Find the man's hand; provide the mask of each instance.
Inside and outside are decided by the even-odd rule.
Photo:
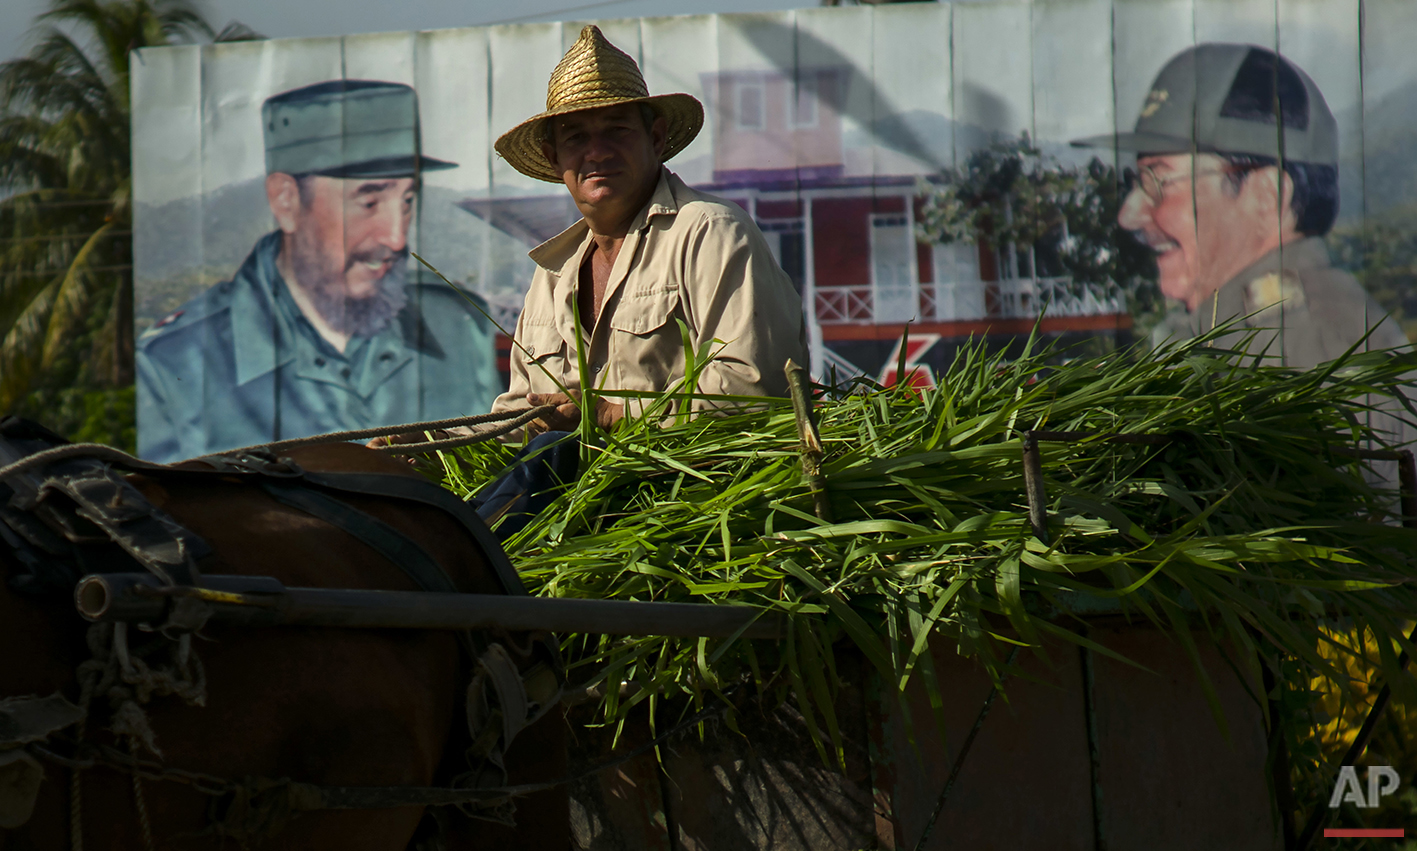
[[[570,396],[559,393],[542,394],[530,393],[526,397],[529,404],[534,407],[549,405],[556,405],[555,411],[529,423],[528,428],[534,435],[547,431],[575,431],[580,423],[579,392],[572,391]],[[624,406],[610,402],[603,397],[599,397],[596,404],[595,417],[596,424],[602,429],[609,431],[625,416]]]

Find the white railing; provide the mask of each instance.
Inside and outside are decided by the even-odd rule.
[[[1111,284],[1082,284],[1065,277],[992,281],[955,281],[920,285],[918,319],[922,321],[949,321],[1003,318],[1070,317],[1112,315],[1127,312],[1125,299],[1119,288]],[[870,324],[887,321],[876,317],[873,288],[869,286],[819,286],[815,288],[817,320],[821,325]]]
[[[1065,277],[1056,278],[1014,279],[981,284],[985,289],[989,315],[1010,318],[1061,317],[1096,316],[1123,313],[1127,310],[1125,300],[1119,288],[1111,284],[1082,284]]]
[[[961,281],[954,280],[921,285],[923,316],[936,321],[963,321],[984,319],[988,317],[985,294],[985,285],[978,281]]]
[[[874,322],[872,290],[871,286],[857,287],[825,287],[819,286],[815,288],[817,321],[821,324],[870,324]]]

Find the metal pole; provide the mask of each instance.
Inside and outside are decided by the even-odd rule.
[[[174,599],[196,598],[212,609],[210,622],[254,626],[319,626],[349,628],[402,628],[415,629],[539,631],[617,635],[650,635],[727,638],[779,638],[782,631],[781,618],[749,606],[530,597],[449,593],[302,588],[286,588],[271,577],[203,576],[203,587],[163,586],[149,574],[96,574],[85,577],[76,585],[75,602],[78,612],[89,620],[120,622],[161,622]]]

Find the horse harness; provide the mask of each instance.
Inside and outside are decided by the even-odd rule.
[[[454,777],[450,789],[383,787],[351,789],[258,778],[235,783],[169,768],[138,758],[137,745],[158,753],[140,705],[155,694],[176,694],[197,705],[205,701],[205,676],[191,648],[191,635],[203,627],[211,609],[196,596],[174,595],[163,623],[151,625],[166,646],[167,664],[134,649],[125,624],[93,624],[88,640],[96,658],[80,666],[81,700],[77,706],[58,695],[0,700],[0,829],[26,822],[44,774],[37,757],[77,770],[102,764],[132,773],[146,832],[139,777],[181,781],[227,800],[213,823],[217,833],[243,841],[269,835],[300,810],[455,804],[470,816],[511,823],[511,796],[535,789],[506,786],[505,752],[517,735],[559,702],[565,681],[556,643],[548,634],[534,633],[521,645],[512,636],[460,631],[456,637],[474,672],[466,692],[470,769]],[[440,487],[417,478],[386,474],[305,471],[290,459],[256,449],[205,457],[180,468],[140,461],[127,455],[105,462],[34,423],[12,417],[0,419],[0,468],[29,467],[0,479],[0,542],[12,552],[21,570],[9,583],[16,593],[39,597],[71,596],[76,582],[85,574],[131,572],[135,564],[168,588],[200,587],[199,561],[213,553],[207,542],[150,502],[118,469],[160,478],[221,478],[249,481],[279,502],[347,532],[397,566],[423,591],[458,592],[453,580],[424,548],[403,532],[347,502],[346,497],[382,497],[434,507],[456,520],[478,545],[507,595],[526,593],[506,555],[472,507]],[[126,694],[133,708],[115,706],[113,732],[129,740],[129,754],[100,746],[66,759],[46,746],[48,738],[64,728],[75,727],[80,744],[93,693]],[[519,667],[513,655],[533,660]]]

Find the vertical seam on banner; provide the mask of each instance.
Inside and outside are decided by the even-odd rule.
[[[950,164],[952,169],[958,169],[958,136],[959,118],[957,109],[956,92],[958,85],[958,68],[956,63],[955,36],[955,13],[958,7],[956,3],[951,2],[948,6],[949,12],[949,29],[947,42],[949,54],[950,72],[950,84],[949,97],[951,148]]]
[[[1045,163],[1037,128],[1037,91],[1038,87],[1036,54],[1037,46],[1035,38],[1035,4],[1030,3],[1027,7],[1028,11],[1028,28],[1029,94],[1029,125],[1028,132],[1030,143],[1039,153],[1039,164],[1041,169]],[[1029,272],[1034,292],[1037,299],[1038,284],[1036,241],[1028,244]],[[1036,214],[1029,227],[1036,229],[1039,224]],[[1041,311],[1035,326],[1041,328]],[[1015,262],[1017,263],[1018,250],[1016,246],[1015,251]]]
[[[871,140],[871,215],[877,210],[876,204],[880,199],[876,194],[880,187],[876,179],[880,174],[880,141],[875,134],[880,128],[880,120],[876,114],[876,109],[880,104],[880,99],[876,95],[880,90],[876,84],[876,7],[871,6],[866,9],[867,33],[871,49],[870,86],[865,90],[871,93],[870,129],[866,137]],[[879,320],[880,303],[876,291],[876,256],[872,250],[869,254],[871,265],[871,316],[875,320]],[[866,229],[867,239],[871,239],[871,221],[870,214],[866,216]]]
[[[1282,53],[1279,0],[1273,0],[1274,30],[1274,50],[1276,58],[1272,73],[1273,108],[1275,113],[1277,165],[1276,184],[1276,213],[1275,224],[1279,242],[1279,261],[1281,282],[1283,278],[1285,247],[1283,240],[1284,195],[1283,191],[1287,153],[1284,109],[1279,92],[1279,75],[1281,63],[1285,61]],[[1288,366],[1287,347],[1287,308],[1281,284],[1280,291],[1279,334],[1281,365]]]
[[[1118,71],[1117,54],[1117,16],[1116,0],[1109,5],[1109,56],[1112,112],[1111,121],[1114,131],[1112,136],[1113,170],[1114,190],[1117,194],[1119,215],[1126,198],[1122,193],[1124,184],[1122,180],[1121,154],[1119,138],[1121,129],[1118,123],[1118,118],[1121,113],[1118,97],[1117,75]]]
[[[1365,80],[1366,55],[1365,50],[1366,20],[1366,5],[1364,0],[1357,0],[1358,25],[1358,128],[1359,132],[1358,147],[1358,180],[1361,197],[1359,212],[1359,233],[1367,231],[1368,201],[1366,166],[1367,157],[1365,113],[1366,109]],[[1369,311],[1369,301],[1364,299],[1364,313],[1365,327],[1371,327],[1372,318]],[[1341,185],[1341,176],[1336,165],[1336,189],[1341,200],[1341,191],[1337,187]],[[1365,259],[1362,255],[1362,241],[1358,240],[1360,254],[1357,262],[1360,268]],[[1364,341],[1365,352],[1371,350],[1371,336]],[[1385,315],[1377,321],[1385,319]]]
[[[1028,15],[1028,43],[1029,79],[1030,83],[1029,92],[1029,134],[1031,142],[1036,148],[1039,144],[1039,140],[1037,128],[1037,87],[1038,89],[1035,32],[1035,4],[1031,3],[1027,5]],[[1031,273],[1036,280],[1036,267],[1031,269]],[[1035,252],[1030,244],[1030,256]],[[1043,160],[1040,156],[1040,165]]]
[[[808,349],[808,368],[813,378],[822,380],[819,335],[812,330],[816,324],[814,267],[808,255],[814,244],[809,232],[811,221],[803,192],[800,168],[800,150],[794,133],[794,195],[803,225],[802,246],[803,254],[801,271],[802,277],[802,289],[799,295],[802,306],[802,320],[807,331]],[[801,36],[801,23],[797,10],[790,13],[792,36],[793,85],[785,113],[790,123],[795,113],[795,106],[800,100],[802,65],[800,52]],[[756,195],[749,195],[753,207],[751,215],[757,225],[756,205]]]
[[[784,111],[787,124],[793,131],[791,136],[793,143],[793,176],[794,194],[800,206],[802,188],[801,169],[801,149],[795,129],[796,111],[801,99],[802,73],[800,49],[800,23],[796,9],[788,12],[791,21],[793,70],[791,90]],[[749,196],[754,208],[753,213],[756,220],[756,206],[757,198],[756,193]]]
[[[411,40],[413,46],[412,77],[414,84],[414,120],[416,149],[414,164],[414,220],[410,225],[418,244],[418,256],[427,256],[422,242],[423,229],[417,226],[423,222],[423,204],[426,188],[423,182],[424,133],[422,127],[422,105],[418,97],[418,84],[420,80],[420,34],[415,33]],[[417,405],[419,420],[429,418],[425,377],[426,359],[422,356],[424,341],[429,332],[421,320],[417,326],[415,341],[418,353],[414,357],[417,386]],[[412,280],[405,278],[405,293],[412,291],[413,307],[419,317],[425,316],[423,304],[424,287],[414,285],[424,276],[421,262],[409,270],[406,257],[405,262],[406,272],[412,272]],[[405,240],[405,249],[410,248]],[[451,269],[449,274],[457,274]]]
[[[1357,186],[1364,196],[1357,211],[1360,232],[1367,230],[1367,123],[1363,118],[1367,110],[1366,74],[1367,62],[1366,42],[1367,34],[1367,4],[1362,0],[1357,0]],[[1363,326],[1368,327],[1373,320],[1367,311],[1367,298],[1363,302]],[[1372,344],[1372,336],[1363,345],[1366,351]],[[1359,255],[1359,263],[1367,262],[1365,256]],[[1359,251],[1362,251],[1362,241],[1359,241]],[[1342,201],[1343,193],[1340,189],[1339,197]],[[1340,181],[1334,180],[1342,187]]]
[[[1358,23],[1358,126],[1359,130],[1358,151],[1359,188],[1361,195],[1359,214],[1359,234],[1367,231],[1368,201],[1366,166],[1367,159],[1365,109],[1366,104],[1365,87],[1365,64],[1366,5],[1364,0],[1357,0]],[[1401,415],[1394,415],[1397,422],[1393,430],[1393,436],[1400,441],[1410,436],[1410,429],[1403,425]],[[1338,207],[1341,211],[1341,174],[1338,167],[1341,157],[1336,156],[1334,190],[1338,196]],[[1373,319],[1370,310],[1370,299],[1364,298],[1364,329],[1372,329]],[[1363,240],[1356,240],[1360,254],[1357,260],[1357,267],[1361,268],[1366,259],[1363,255]],[[1364,352],[1372,350],[1372,336],[1370,332],[1364,339]],[[1372,426],[1372,412],[1368,411],[1365,415],[1370,429]],[[1385,313],[1376,320],[1381,322],[1388,318]],[[1336,147],[1339,128],[1335,127]],[[1401,325],[1394,320],[1401,332]]]
[[[1196,177],[1195,170],[1198,153],[1197,134],[1198,134],[1199,70],[1198,51],[1192,54],[1198,58],[1192,64],[1191,131],[1190,145],[1191,171],[1189,178],[1191,191],[1192,221],[1192,235],[1199,245],[1199,215],[1196,194]],[[1195,0],[1191,0],[1191,44],[1194,52],[1197,47],[1197,29]],[[1219,289],[1211,296],[1211,325],[1209,330],[1213,330],[1217,322]],[[1204,327],[1202,318],[1200,327]]]
[[[957,3],[951,2],[949,8],[947,44],[949,52],[950,84],[949,92],[950,130],[951,139],[950,166],[952,172],[958,174],[959,164],[959,133],[960,119],[956,94],[959,86],[959,71],[955,41]],[[958,305],[959,249],[952,246],[949,261],[951,280],[952,300]],[[937,270],[941,265],[935,258],[935,254],[944,244],[938,240],[931,246],[932,263]],[[979,267],[979,247],[977,238],[970,244],[973,248],[975,269]],[[939,298],[941,281],[935,280],[936,298]],[[982,278],[981,274],[975,274],[974,278]],[[938,316],[939,305],[937,300],[936,308]]]
[[[485,146],[485,162],[488,181],[486,191],[489,214],[495,209],[495,167],[496,157],[493,135],[494,97],[492,49],[493,32],[490,27],[483,30],[484,76],[484,125],[487,129],[487,142]],[[480,278],[479,286],[492,316],[498,315],[491,303],[491,288],[489,279],[492,268],[491,260],[493,236],[491,223],[480,229],[483,249],[478,264]],[[493,369],[497,389],[501,387],[501,375],[497,365],[497,323],[490,322],[485,326],[492,339]],[[510,359],[515,356],[515,345],[509,339],[509,376],[511,369]],[[516,332],[516,323],[512,324],[511,335],[514,339]],[[518,323],[520,318],[520,308],[518,308]],[[521,288],[518,281],[517,288]]]
[[[1119,217],[1128,198],[1122,193],[1125,185],[1122,179],[1121,152],[1119,139],[1121,128],[1118,123],[1118,119],[1121,114],[1117,82],[1118,65],[1117,58],[1117,9],[1116,0],[1112,0],[1109,6],[1109,57],[1111,93],[1111,123],[1114,131],[1112,136],[1113,172],[1114,190],[1117,194]],[[1117,453],[1111,454],[1111,476],[1115,484],[1117,474]],[[1123,289],[1123,304],[1127,305],[1125,289]],[[1129,304],[1127,312],[1131,312]]]
[[[639,66],[642,70],[646,67],[645,58],[644,40],[645,26],[645,18],[641,17],[637,19],[636,29],[638,42],[637,47],[637,59]]]
[[[205,236],[206,208],[208,198],[206,180],[207,145],[208,137],[205,116],[205,93],[207,89],[207,52],[215,49],[209,45],[202,45],[198,50],[198,86],[196,110],[197,127],[199,135],[197,180],[198,202],[197,208],[198,242],[202,267],[207,267],[207,248]],[[207,397],[207,382],[208,370],[203,356],[200,385],[197,389],[204,410]],[[135,385],[138,381],[136,366],[137,339],[135,335],[134,371]],[[133,280],[134,288],[134,309],[138,303],[136,291],[136,268]],[[261,174],[266,173],[263,145]],[[176,438],[178,446],[182,447],[182,438],[178,434]],[[140,434],[143,427],[140,420],[137,425]],[[263,66],[265,50],[263,45]]]
[[[269,317],[272,339],[276,342],[273,348],[271,366],[274,380],[270,384],[272,418],[270,426],[273,441],[290,436],[283,434],[282,421],[282,402],[278,366],[286,342],[281,334],[276,302],[277,293],[273,289],[269,295]],[[343,56],[341,47],[341,73],[343,73]],[[274,88],[278,84],[272,74],[272,84]],[[287,287],[293,286],[293,282],[285,282]],[[204,367],[204,379],[208,371]],[[268,97],[274,93],[268,91]],[[263,164],[263,172],[267,171]]]

